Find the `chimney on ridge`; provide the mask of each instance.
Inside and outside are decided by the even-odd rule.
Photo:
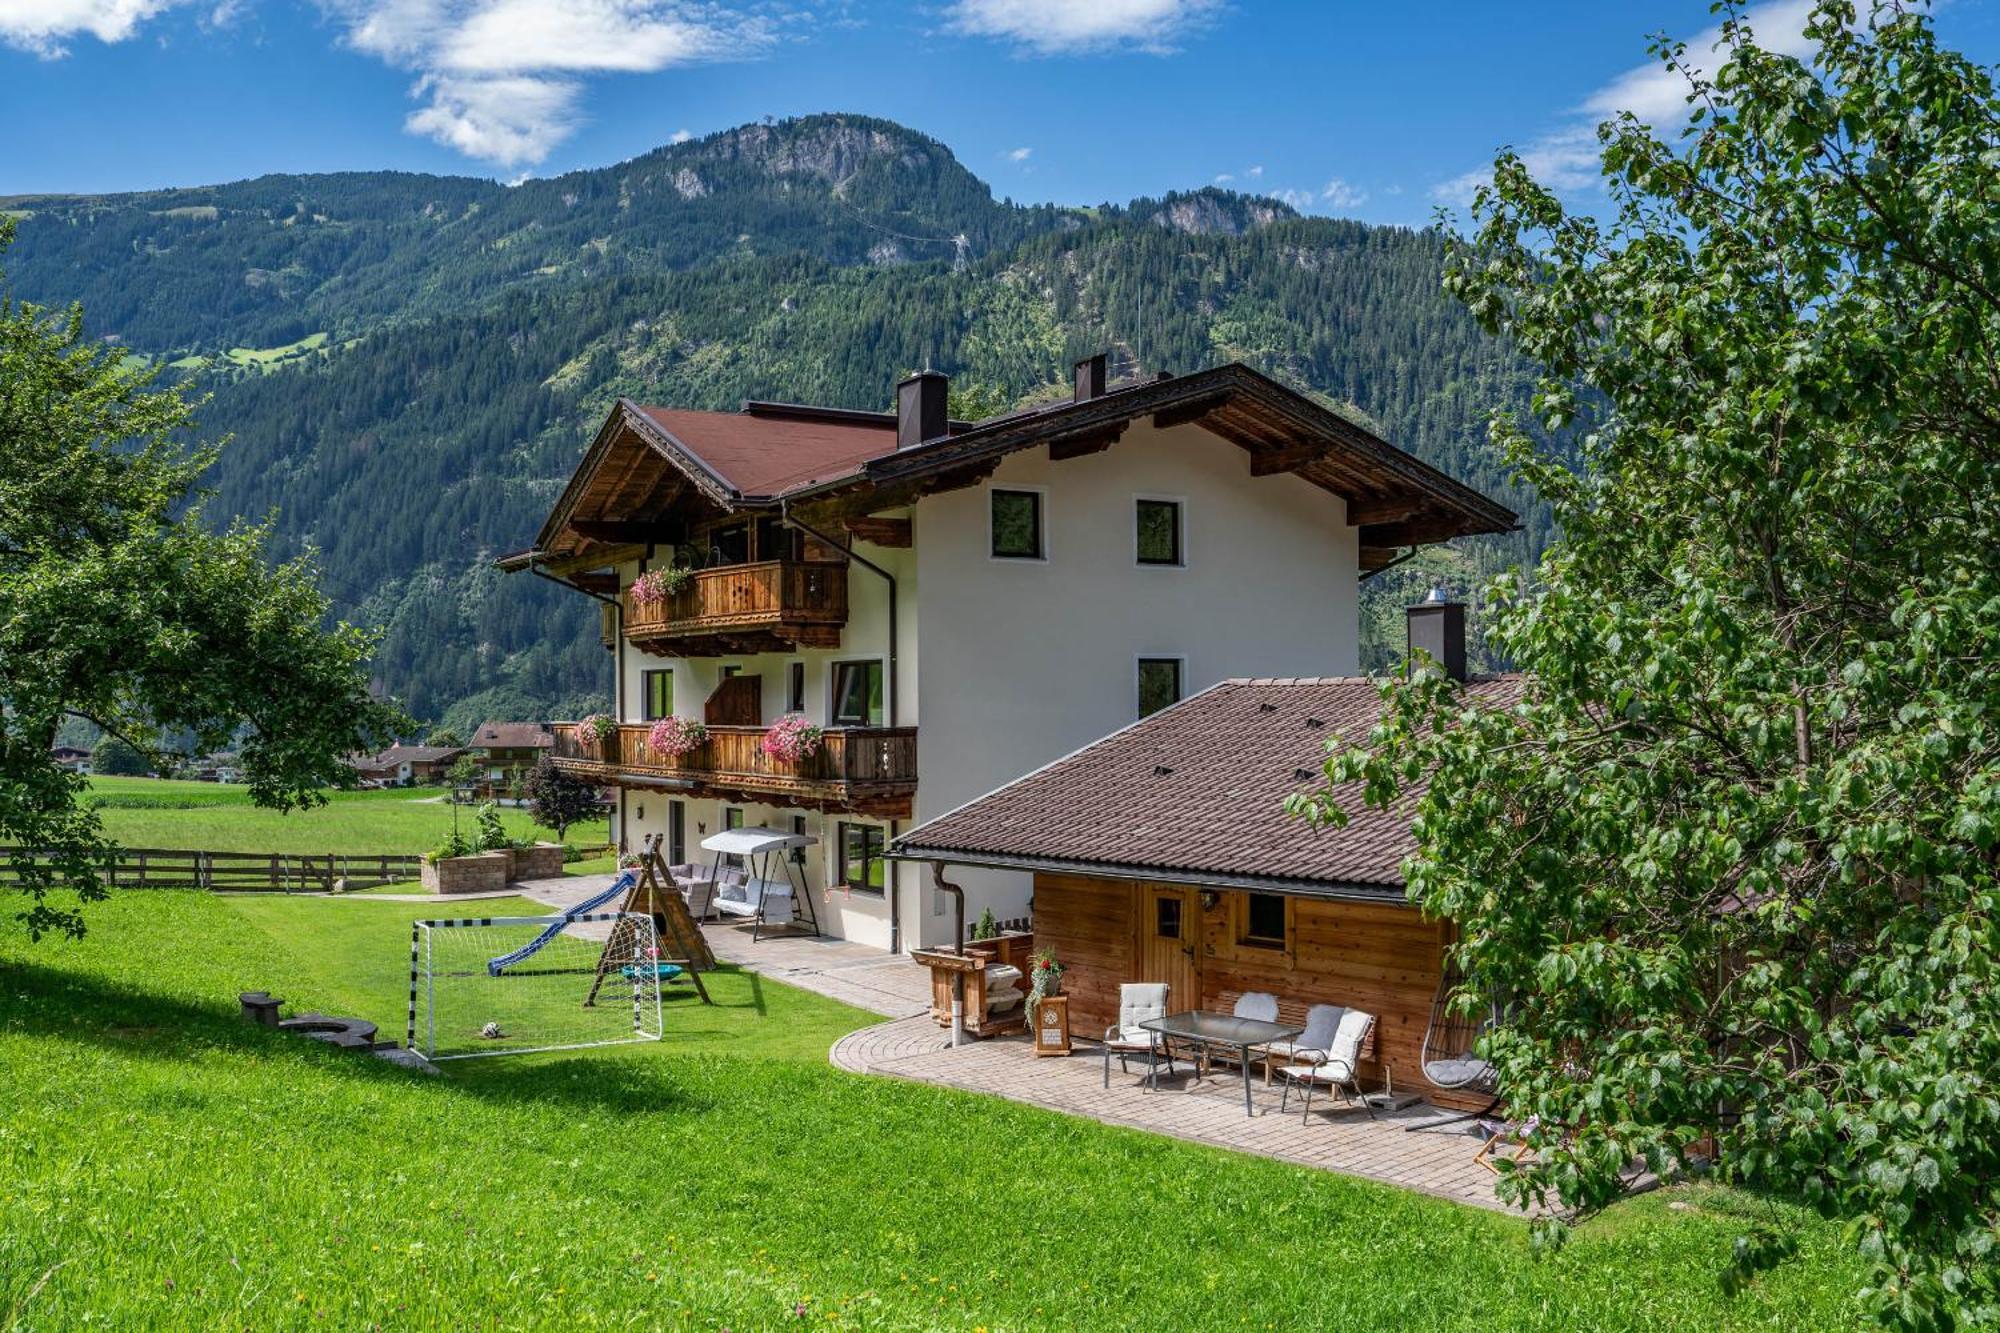
[[[905,449],[949,434],[948,405],[949,378],[938,372],[926,370],[906,378],[897,386],[897,449]]]
[[[1103,352],[1074,363],[1073,401],[1081,402],[1103,396],[1107,388],[1107,370],[1108,358]]]
[[[1422,602],[1407,609],[1407,643],[1409,660],[1413,665],[1417,649],[1422,649],[1453,679],[1462,682],[1467,678],[1465,635],[1465,604],[1450,601],[1443,587],[1433,587]]]

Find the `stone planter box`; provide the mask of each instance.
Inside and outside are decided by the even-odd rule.
[[[510,849],[507,854],[510,860],[509,880],[549,879],[564,875],[563,847],[559,844],[539,842],[530,847]]]
[[[494,851],[467,856],[439,859],[424,857],[421,867],[421,881],[425,892],[445,895],[504,890],[509,880],[510,854],[504,851]]]

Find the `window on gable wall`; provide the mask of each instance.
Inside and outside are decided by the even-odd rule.
[[[1041,492],[1035,491],[996,489],[990,491],[991,515],[991,555],[1000,559],[1041,559],[1045,556]]]
[[[1137,682],[1137,713],[1142,718],[1178,702],[1182,696],[1182,662],[1177,658],[1141,658],[1138,663]]]
[[[1139,498],[1136,502],[1136,551],[1138,563],[1146,565],[1177,566],[1183,563],[1182,540],[1182,506],[1178,501]]]

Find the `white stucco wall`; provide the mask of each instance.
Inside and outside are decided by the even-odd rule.
[[[1137,719],[1137,659],[1181,657],[1185,695],[1232,676],[1346,675],[1358,669],[1358,531],[1346,525],[1344,501],[1292,475],[1251,478],[1245,450],[1192,425],[1161,431],[1137,423],[1108,451],[1051,464],[1042,448],[1007,458],[987,485],[930,497],[915,511],[923,660],[917,823],[942,814]],[[1009,487],[1043,487],[1047,561],[994,560],[989,553],[989,491]],[[1135,501],[1141,497],[1178,499],[1183,505],[1183,566],[1160,567],[1137,564]],[[1025,875],[962,869],[952,875],[967,891],[969,915],[988,905],[1003,918],[1027,913],[1030,884]],[[945,939],[951,924],[925,891],[923,942]]]
[[[891,836],[956,807],[1135,720],[1139,657],[1180,657],[1186,695],[1231,676],[1346,675],[1358,667],[1358,532],[1346,525],[1344,501],[1291,475],[1251,478],[1245,451],[1192,425],[1161,431],[1137,423],[1108,451],[1051,464],[1042,448],[1007,458],[989,484],[926,498],[913,510],[915,548],[856,548],[898,580],[896,723],[920,726],[916,821],[875,821]],[[665,666],[675,670],[675,712],[697,718],[726,664],[760,676],[766,722],[786,710],[789,663],[806,664],[805,715],[824,724],[830,712],[833,662],[888,656],[888,586],[857,562],[848,570],[849,619],[840,649],[719,658],[665,659],[625,647],[623,721],[643,720],[643,671]],[[838,814],[804,813],[819,843],[807,871],[827,932],[882,947],[890,945],[889,898],[824,890],[836,871]],[[1045,561],[993,560],[989,554],[989,490],[1009,487],[1044,488]],[[949,939],[952,921],[922,866],[890,864],[898,883],[904,949]],[[1183,564],[1175,568],[1137,563],[1135,500],[1171,498],[1183,503]],[[987,906],[1003,919],[1029,913],[1028,876],[958,869],[971,919]],[[632,790],[625,795],[629,844],[666,829],[669,792]],[[699,859],[700,829],[720,830],[722,804],[688,799],[687,841],[690,858]],[[795,810],[747,804],[746,822],[789,829]],[[627,584],[642,568],[629,563],[619,573]]]

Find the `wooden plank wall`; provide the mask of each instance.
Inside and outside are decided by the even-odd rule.
[[[1037,874],[1035,883],[1034,930],[1037,948],[1053,947],[1064,967],[1063,992],[1070,996],[1069,1015],[1072,1034],[1097,1039],[1117,1017],[1119,985],[1136,979],[1135,928],[1137,886],[1132,883],[1053,874]]]
[[[1421,1046],[1441,973],[1446,927],[1403,905],[1289,898],[1287,949],[1252,947],[1237,942],[1238,895],[1222,890],[1213,907],[1198,910],[1200,1007],[1227,1011],[1244,991],[1266,991],[1279,997],[1282,1015],[1299,1022],[1310,1003],[1335,1003],[1364,1009],[1378,1017],[1374,1064],[1363,1068],[1366,1081],[1380,1083],[1384,1066],[1392,1067],[1395,1086],[1455,1106],[1466,1100],[1432,1088],[1422,1077]],[[1064,989],[1071,997],[1072,1032],[1094,1038],[1115,1020],[1119,983],[1151,979],[1137,976],[1140,884],[1042,873],[1035,878],[1034,923],[1037,947],[1053,947],[1066,966]],[[1483,1106],[1487,1099],[1476,1095],[1468,1105]]]

